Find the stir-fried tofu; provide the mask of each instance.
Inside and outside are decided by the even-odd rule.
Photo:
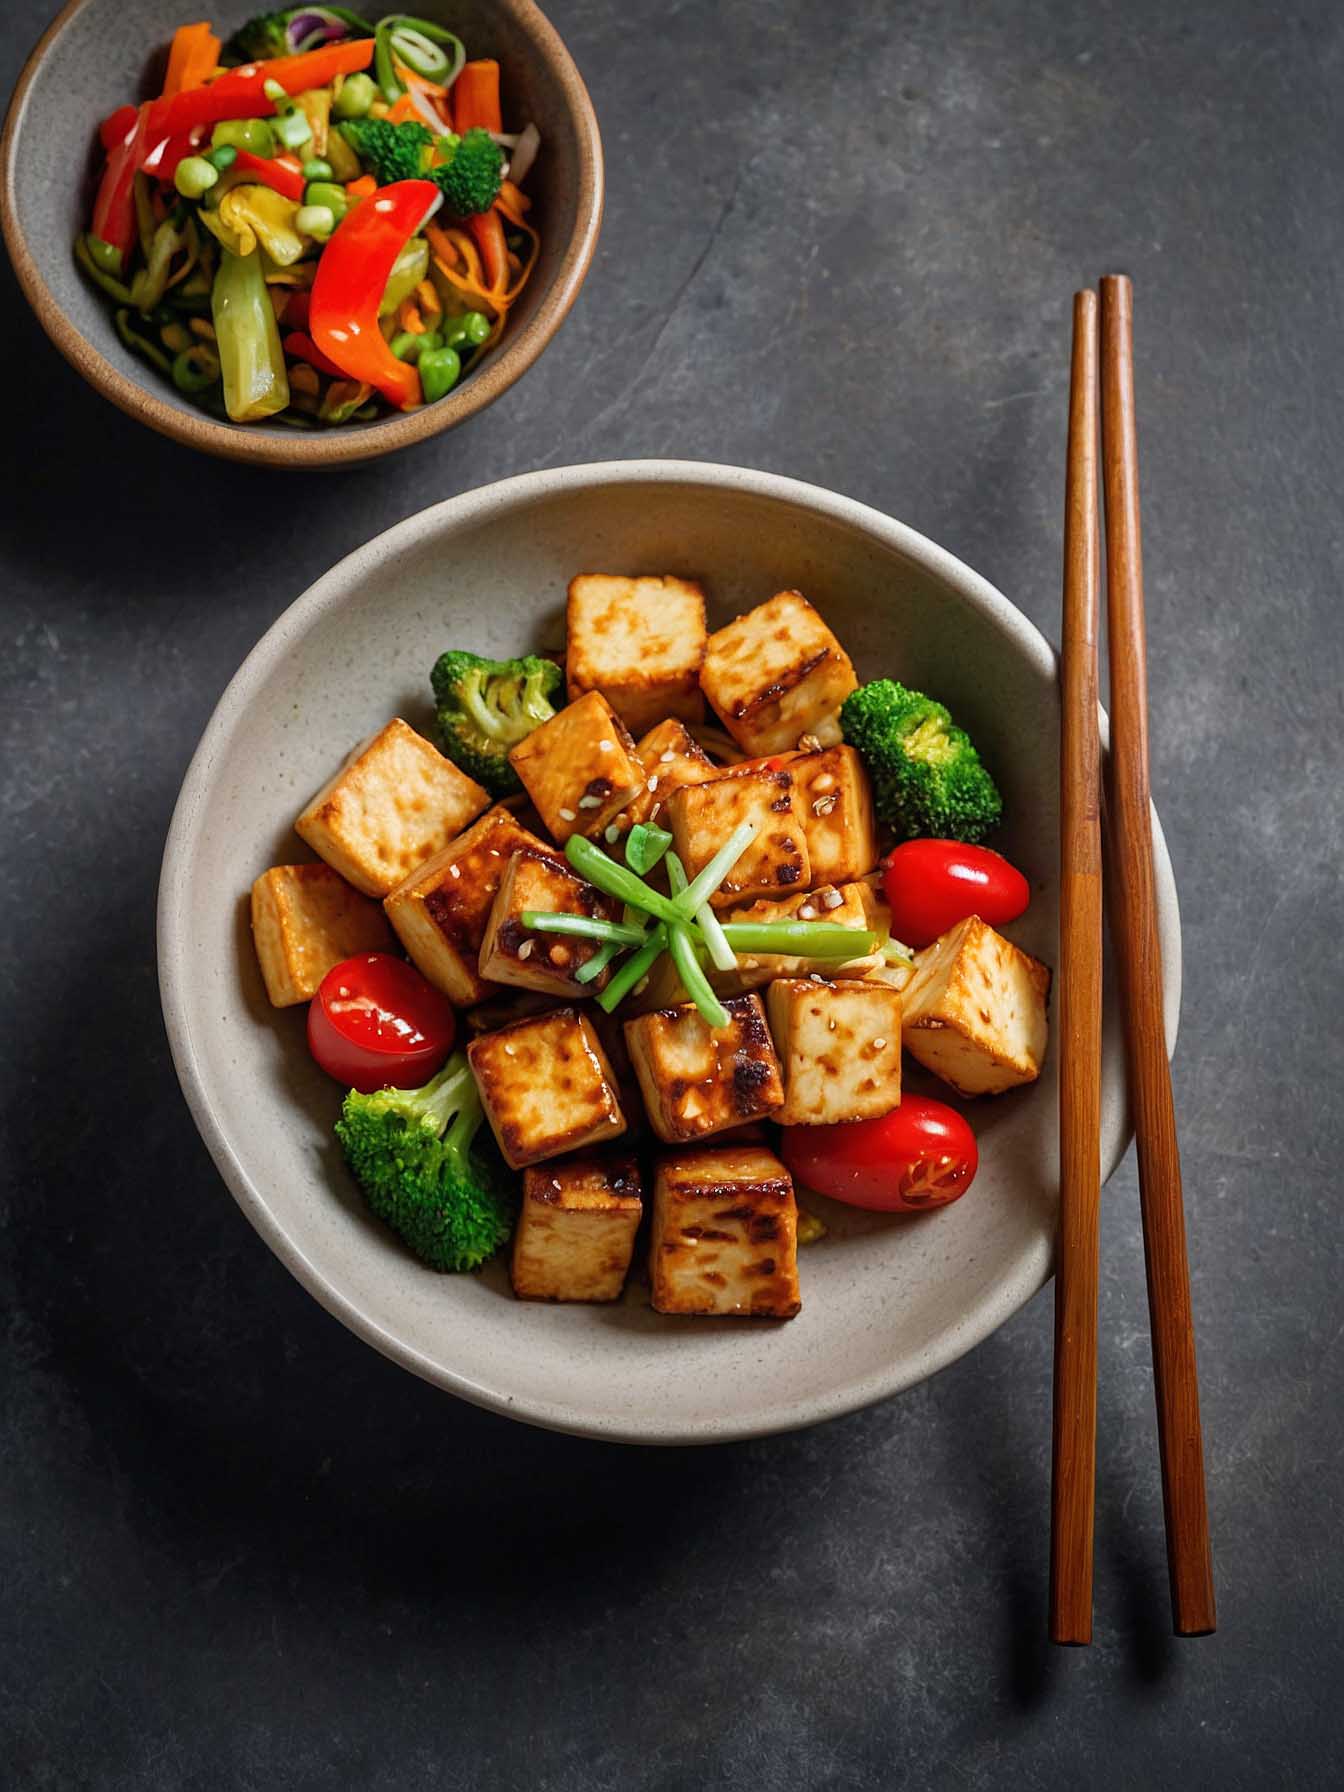
[[[870,781],[857,750],[847,745],[840,745],[793,757],[787,763],[799,795],[813,883],[838,884],[865,875],[877,864],[879,855]]]
[[[689,878],[694,878],[740,824],[747,822],[756,827],[755,835],[711,899],[713,908],[723,908],[750,897],[785,894],[809,885],[810,871],[802,813],[790,771],[783,769],[744,775],[720,775],[674,790],[668,798],[665,823],[674,836],[674,845]]]
[[[251,923],[254,942],[268,997],[274,1006],[283,1007],[311,1000],[328,971],[350,956],[385,950],[391,945],[391,932],[377,903],[358,892],[325,863],[275,867],[256,878],[251,891]]]
[[[507,1163],[515,1170],[560,1154],[580,1150],[622,1134],[626,1127],[611,1068],[590,1019],[568,1006],[519,1022],[497,1032],[476,1037],[467,1046],[468,1058],[480,1091],[483,1107]]]
[[[725,1027],[711,1028],[692,1003],[648,1013],[625,1023],[627,1046],[653,1130],[662,1140],[678,1144],[772,1114],[784,1100],[780,1069],[760,999],[753,995],[731,998],[725,1005],[730,1019]]]
[[[641,1185],[638,1164],[632,1156],[594,1154],[524,1170],[521,1208],[512,1247],[511,1276],[514,1292],[521,1299],[572,1302],[611,1302],[619,1299],[629,1268],[642,1212]]]
[[[704,714],[699,678],[707,638],[704,594],[699,584],[674,577],[629,577],[588,573],[572,580],[568,591],[566,669],[571,700],[590,690],[601,691],[632,733],[640,733],[665,716],[697,720]]]
[[[638,823],[662,823],[665,805],[673,790],[680,786],[698,783],[716,776],[716,768],[680,720],[667,718],[639,740],[635,752],[644,773],[644,781],[638,793],[620,816],[603,831],[607,844],[613,846]]]
[[[1046,1006],[1051,974],[1046,966],[1010,943],[977,917],[969,917],[916,955],[916,970],[902,993],[904,1046],[916,1060],[966,1096],[1000,1092],[1035,1080],[1040,1074],[1047,1042]]]
[[[571,871],[564,857],[547,848],[525,847],[511,857],[495,894],[480,951],[480,974],[486,980],[571,998],[595,993],[607,978],[605,972],[586,985],[576,980],[576,972],[598,949],[598,941],[570,935],[529,930],[520,919],[528,911],[581,915],[591,919],[616,920],[617,904]]]
[[[710,1315],[789,1319],[801,1310],[797,1268],[797,1211],[791,1177],[771,1151],[756,1145],[727,1145],[716,1148],[683,1152],[661,1158],[656,1169],[650,1248],[652,1307],[665,1314]]]
[[[459,1007],[482,1001],[492,989],[479,970],[479,953],[493,900],[511,856],[522,848],[544,849],[544,843],[516,820],[510,809],[497,805],[399,884],[384,901],[386,913],[414,964]]]
[[[809,734],[823,747],[841,740],[837,712],[857,683],[851,661],[813,606],[797,591],[784,591],[709,636],[701,678],[703,692],[733,738],[748,754],[771,754],[795,747],[803,734]]]
[[[773,981],[766,994],[769,1022],[782,1069],[785,1099],[773,1117],[781,1125],[820,1125],[881,1116],[900,1104],[901,1095],[902,1000],[897,990],[860,979],[837,982],[819,982],[806,978]]]
[[[637,793],[646,780],[630,735],[604,696],[593,690],[569,704],[510,751],[509,758],[543,822],[561,845],[575,832],[590,836],[600,834]]]
[[[360,891],[383,898],[415,869],[465,829],[490,803],[489,795],[398,717],[377,734],[356,747],[343,766],[314,797],[297,820],[296,831],[315,852]]]

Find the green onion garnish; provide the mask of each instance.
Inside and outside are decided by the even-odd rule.
[[[756,830],[752,823],[742,822],[676,900],[679,917],[687,921],[718,891],[728,873],[735,865],[755,836]]]
[[[638,823],[631,829],[625,844],[626,861],[631,870],[644,877],[652,871],[670,847],[673,837],[671,833],[648,823]]]
[[[734,951],[763,955],[775,954],[844,960],[866,956],[875,950],[879,937],[873,932],[835,923],[791,921],[787,922],[729,922],[723,924],[723,932]]]
[[[646,939],[646,928],[564,912],[527,910],[521,912],[519,919],[521,926],[528,931],[566,934],[609,942],[619,946],[639,946]]]
[[[627,958],[597,998],[598,1005],[608,1014],[612,1013],[622,1000],[648,973],[667,945],[667,930],[661,923],[652,932],[646,944]]]

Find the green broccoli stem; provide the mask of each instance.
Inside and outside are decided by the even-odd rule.
[[[514,735],[504,715],[484,700],[483,685],[464,683],[461,689],[460,697],[464,710],[475,725],[489,740],[506,743]]]
[[[459,1110],[444,1139],[444,1148],[461,1162],[465,1162],[467,1154],[484,1119],[484,1110],[474,1076],[463,1058],[464,1081],[458,1085]]]
[[[405,1091],[405,1104],[411,1108],[442,1137],[447,1129],[450,1146],[456,1135],[464,1112],[468,1117],[467,1144],[479,1124],[481,1116],[479,1097],[474,1078],[464,1052],[458,1051],[453,1054],[433,1079],[418,1090]],[[474,1119],[470,1113],[474,1105]]]

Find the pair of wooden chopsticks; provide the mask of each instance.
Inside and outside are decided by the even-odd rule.
[[[1136,1134],[1173,1625],[1177,1635],[1204,1635],[1215,1629],[1215,1609],[1180,1167],[1165,1035],[1150,818],[1145,636],[1133,371],[1132,286],[1125,276],[1106,276],[1099,289],[1075,295],[1065,509],[1061,769],[1061,945],[1058,990],[1061,1197],[1056,1276],[1050,1634],[1054,1642],[1081,1644],[1091,1641],[1096,1424],[1102,942],[1101,768],[1098,723],[1099,545],[1098,498],[1098,400],[1105,504],[1111,737],[1112,933],[1120,967],[1130,1102]]]

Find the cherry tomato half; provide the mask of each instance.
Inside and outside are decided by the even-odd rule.
[[[966,917],[976,915],[991,926],[1001,926],[1019,917],[1029,905],[1030,891],[1026,878],[1000,854],[989,849],[948,840],[916,839],[895,847],[883,865],[883,889],[891,910],[891,936],[914,948],[925,947]]]
[[[907,1093],[898,1107],[883,1117],[822,1126],[796,1126],[783,1128],[782,1153],[786,1163],[799,1180],[818,1192],[854,1206],[883,1211],[922,1211],[950,1204],[966,1191],[978,1169],[978,1150],[972,1129],[960,1114],[940,1101]]]
[[[411,965],[384,952],[355,956],[337,965],[326,975],[308,1011],[308,1042],[311,1053],[322,1069],[345,1085],[367,1093],[386,1087],[413,1088],[425,1084],[446,1061],[455,1040],[455,1019],[450,1002]]]

